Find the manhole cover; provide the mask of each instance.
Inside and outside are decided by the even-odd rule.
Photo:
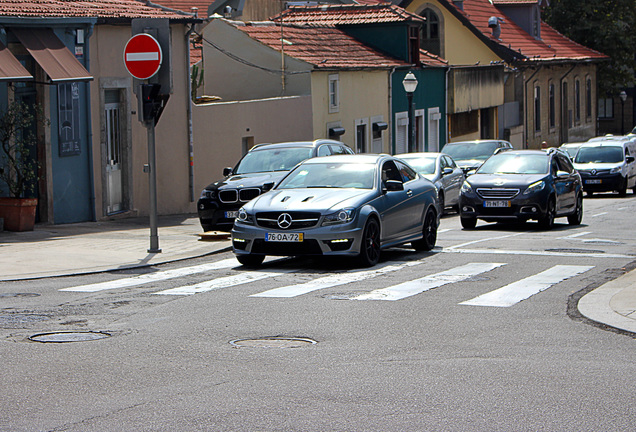
[[[43,333],[34,335],[29,337],[29,340],[37,342],[48,343],[55,343],[76,342],[98,340],[112,336],[110,334],[103,332],[52,332],[50,333]]]
[[[239,339],[230,341],[230,344],[237,347],[248,347],[271,348],[298,348],[318,343],[316,341],[308,338],[284,337],[265,337],[261,338]]]
[[[326,294],[322,295],[323,298],[331,300],[350,300],[360,295],[360,293],[333,293],[329,294]]]
[[[15,297],[36,297],[41,295],[37,293],[2,293],[1,295],[0,293],[0,298]]]
[[[562,249],[548,249],[544,250],[547,252],[568,253],[605,253],[605,251],[599,250],[574,249],[560,248]]]

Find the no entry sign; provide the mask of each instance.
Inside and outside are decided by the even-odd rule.
[[[152,35],[141,33],[132,37],[127,43],[124,50],[124,62],[127,69],[132,76],[138,79],[144,80],[152,77],[158,72],[162,61],[162,51],[158,42]]]

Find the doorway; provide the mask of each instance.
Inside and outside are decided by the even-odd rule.
[[[123,156],[122,151],[125,147],[122,143],[122,138],[124,135],[122,132],[122,106],[120,94],[121,92],[117,89],[105,90],[105,103],[104,107],[105,113],[106,175],[106,212],[108,215],[125,211],[124,202]]]

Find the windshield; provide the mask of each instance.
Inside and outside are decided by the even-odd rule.
[[[497,142],[483,142],[479,143],[456,143],[448,144],[443,147],[442,151],[450,156],[455,160],[468,160],[472,159],[479,160],[485,160],[493,154],[498,147]]]
[[[578,146],[569,146],[565,147],[561,147],[561,149],[566,151],[571,158],[575,156],[579,148]]]
[[[369,189],[373,188],[374,180],[375,164],[343,163],[317,163],[305,164],[292,171],[275,189],[316,188],[346,188]]]
[[[528,154],[524,155],[516,154],[505,154],[496,155],[486,161],[477,172],[480,174],[548,174],[548,162],[549,158],[545,155],[539,154]]]
[[[405,161],[412,167],[421,174],[434,174],[436,170],[436,157],[404,157],[400,159]]]
[[[574,162],[582,164],[589,163],[619,163],[623,161],[623,152],[622,147],[616,146],[607,147],[606,145],[602,147],[581,147],[577,153]]]
[[[286,171],[290,170],[300,162],[311,157],[312,148],[308,147],[290,147],[288,148],[266,149],[253,151],[246,154],[234,171],[234,174],[243,174],[259,172],[282,171]]]

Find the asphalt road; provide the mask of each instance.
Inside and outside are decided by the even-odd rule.
[[[479,223],[474,231],[463,230],[456,215],[443,217],[436,248],[432,253],[417,253],[406,247],[385,252],[380,264],[372,269],[355,269],[346,261],[272,258],[258,271],[241,268],[230,253],[151,268],[94,275],[1,283],[0,293],[17,293],[21,296],[2,297],[0,397],[2,431],[326,431],[563,431],[627,431],[636,423],[635,338],[597,328],[576,314],[576,298],[634,266],[636,232],[633,228],[636,197],[597,196],[585,199],[583,225],[571,228],[563,217],[551,231],[539,231],[534,224],[510,225]],[[35,335],[58,331],[105,332],[109,338],[69,343],[39,343],[28,340]]]

